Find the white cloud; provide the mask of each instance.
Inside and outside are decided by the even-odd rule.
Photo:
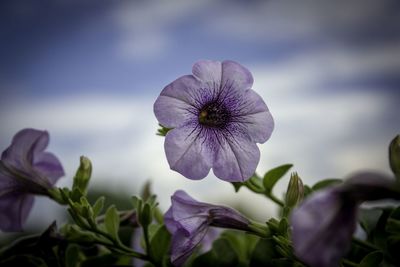
[[[175,26],[184,19],[190,17],[195,12],[201,11],[202,8],[207,6],[208,1],[186,1],[177,0],[173,1],[168,1],[168,4],[161,4],[154,1],[144,1],[140,3],[136,1],[131,2],[120,5],[113,14],[116,24],[120,29],[121,36],[117,51],[123,58],[139,60],[150,60],[158,58],[167,52],[169,48],[174,42],[172,35]]]

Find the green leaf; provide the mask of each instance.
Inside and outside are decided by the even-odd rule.
[[[282,218],[280,222],[279,223],[279,231],[280,235],[285,236],[283,237],[288,237],[289,222],[288,221],[286,218]]]
[[[247,266],[249,264],[253,250],[255,247],[259,239],[259,237],[243,232],[234,231],[226,230],[228,231],[224,231],[221,235],[221,238],[226,238],[230,243],[232,247],[235,251],[238,256],[239,261],[242,265]]]
[[[225,238],[221,238],[214,241],[212,248],[210,251],[197,257],[193,262],[191,266],[194,267],[202,267],[206,266],[225,267],[238,266],[239,261],[238,256],[228,240]]]
[[[339,184],[343,182],[341,179],[329,178],[331,179],[326,179],[319,181],[315,184],[312,186],[312,190],[315,191],[328,187]]]
[[[271,265],[271,262],[274,258],[279,256],[276,251],[275,249],[276,247],[274,242],[272,238],[264,238],[259,240],[254,249],[251,258],[250,265],[251,267],[268,266],[273,266],[275,265]]]
[[[111,236],[115,238],[115,240],[119,241],[118,231],[119,229],[119,221],[120,223],[118,212],[114,205],[111,205],[107,210],[105,214],[105,219],[104,221],[105,227],[107,231]]]
[[[85,257],[83,253],[81,252],[80,248],[76,245],[72,244],[67,247],[65,257],[66,263],[66,267],[78,267],[80,266],[80,262],[85,259]]]
[[[171,234],[168,231],[164,225],[160,227],[159,228],[153,236],[150,242],[151,252],[152,250],[151,256],[152,254],[153,260],[157,263],[158,267],[163,261],[168,252],[171,238]]]
[[[69,241],[87,243],[94,242],[98,240],[98,236],[97,236],[93,233],[82,229],[76,225],[72,225],[68,224],[61,229],[61,231],[63,234]]]
[[[93,209],[94,217],[96,217],[100,214],[103,209],[105,200],[105,198],[106,197],[102,196],[98,198],[93,206]]]
[[[264,187],[266,192],[268,193],[272,192],[272,190],[277,181],[283,177],[293,165],[291,164],[286,164],[277,167],[270,170],[264,175],[263,182]]]
[[[359,214],[359,219],[361,226],[367,234],[369,236],[377,224],[379,219],[383,212],[382,209],[377,208],[375,209],[360,209]]]
[[[94,266],[99,267],[120,266],[117,264],[120,258],[119,256],[114,253],[109,254],[99,255],[100,256],[91,257],[85,260],[80,266],[81,267],[90,267]]]
[[[174,128],[169,128],[165,127],[160,124],[159,125],[160,128],[157,131],[157,135],[162,136],[166,136],[167,133],[172,129]]]
[[[370,253],[364,257],[358,266],[359,267],[376,267],[380,265],[380,264],[383,260],[383,255],[381,252],[377,251]]]
[[[304,199],[308,197],[306,196],[309,196],[313,191],[308,185],[304,185]]]

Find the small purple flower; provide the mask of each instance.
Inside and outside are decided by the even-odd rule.
[[[363,202],[384,199],[400,199],[400,192],[396,187],[394,181],[378,173],[365,172],[353,175],[341,185],[332,187],[315,193],[308,198],[296,209],[292,212],[290,220],[292,227],[292,240],[296,256],[311,267],[334,267],[339,266],[339,262],[342,257],[349,249],[351,244],[352,236],[356,228],[357,220],[358,206]]]
[[[208,232],[210,226],[243,230],[249,230],[250,221],[234,209],[227,207],[220,206],[199,202],[192,198],[182,190],[177,190],[171,198],[172,204],[164,217],[164,221],[167,228],[172,235],[171,256],[172,263],[176,266],[181,266],[188,258],[205,237]]]
[[[25,222],[34,202],[34,198],[33,194],[47,195],[49,190],[64,173],[63,169],[58,159],[52,154],[44,151],[48,144],[49,140],[49,136],[48,132],[31,129],[23,129],[14,136],[11,145],[1,154],[0,169],[0,229],[3,231],[21,231],[23,223]]]
[[[253,175],[260,158],[260,153],[256,143],[263,143],[269,139],[274,127],[273,119],[265,103],[257,93],[252,90],[253,78],[250,72],[244,67],[234,61],[223,61],[223,62],[205,60],[195,63],[192,70],[193,74],[180,77],[164,88],[154,104],[154,112],[160,124],[168,128],[172,128],[165,137],[165,151],[170,168],[190,179],[202,179],[208,174],[211,168],[216,176],[223,180],[233,182],[244,181]]]

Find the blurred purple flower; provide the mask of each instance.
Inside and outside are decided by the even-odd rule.
[[[11,145],[1,154],[0,169],[0,229],[3,231],[21,231],[23,223],[25,222],[34,202],[34,198],[33,194],[47,195],[49,190],[64,173],[62,166],[57,158],[52,154],[44,151],[48,144],[49,140],[49,136],[48,132],[31,129],[23,129],[14,136]]]
[[[266,105],[260,96],[252,90],[253,78],[250,72],[244,67],[234,61],[223,61],[223,62],[203,60],[195,63],[192,69],[193,75],[182,76],[164,88],[154,104],[154,112],[160,124],[168,128],[174,128],[166,134],[165,145],[165,151],[170,168],[190,179],[201,179],[208,175],[211,168],[218,178],[231,182],[244,181],[253,175],[260,158],[260,153],[256,143],[263,143],[269,139],[274,127],[273,119]]]
[[[291,216],[291,221],[293,229],[292,234],[292,239],[295,253],[300,260],[313,267],[334,267],[339,266],[339,260],[349,248],[352,236],[356,226],[357,210],[357,202],[353,201],[345,201],[340,190],[336,188],[329,188],[329,189],[317,192],[307,199],[303,203],[298,209],[294,210]]]
[[[400,192],[396,187],[394,181],[380,174],[368,172],[355,174],[341,185],[332,187],[315,193],[309,197],[296,209],[292,212],[290,220],[292,227],[292,240],[296,256],[311,267],[334,267],[339,266],[339,262],[342,257],[350,248],[352,237],[357,225],[357,215],[358,207],[362,202],[367,201],[385,199],[389,198],[396,199],[400,199]]]
[[[249,230],[250,221],[242,215],[232,208],[220,206],[199,202],[192,198],[182,190],[177,190],[171,198],[172,204],[164,217],[164,221],[167,228],[172,235],[171,256],[172,263],[177,266],[181,266],[185,262],[195,249],[203,240],[208,232],[210,226],[243,230]],[[206,242],[209,243],[210,239]]]

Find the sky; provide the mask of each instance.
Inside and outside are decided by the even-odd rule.
[[[235,194],[232,186],[218,179],[212,174],[200,181],[191,181],[169,169],[163,148],[163,138],[155,135],[157,124],[153,111],[153,103],[163,88],[178,77],[190,73],[193,63],[200,59],[234,60],[248,68],[254,76],[253,89],[263,97],[275,119],[275,129],[270,140],[260,145],[261,157],[257,172],[263,175],[268,169],[291,162],[305,183],[312,184],[323,178],[344,178],[358,170],[371,169],[388,173],[387,148],[391,139],[400,132],[400,5],[398,1],[375,0],[353,1],[232,1],[225,0],[172,1],[26,1],[16,0],[0,2],[0,147],[3,151],[10,143],[13,135],[22,128],[30,127],[49,131],[51,140],[48,150],[57,155],[65,166],[66,176],[56,185],[69,187],[81,154],[90,157],[94,167],[92,185],[106,187],[117,192],[136,194],[145,182],[151,179],[154,193],[158,194],[161,208],[168,209],[170,196],[176,189],[184,189],[199,200],[217,203],[225,203],[251,210],[257,218],[266,218],[275,212],[274,206],[268,201],[245,190]],[[49,205],[47,200],[40,198],[30,220],[44,217],[38,206]],[[280,197],[287,184],[287,178],[278,184],[276,194]]]

